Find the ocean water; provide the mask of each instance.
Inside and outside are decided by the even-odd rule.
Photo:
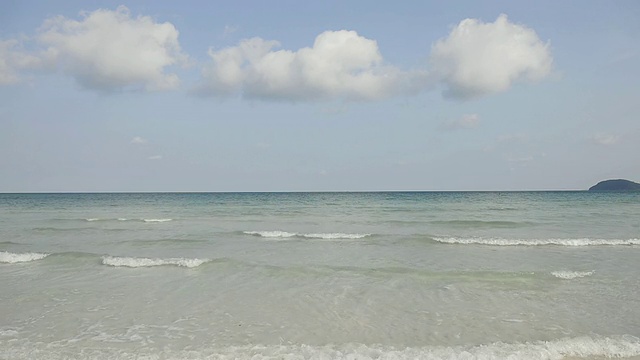
[[[377,193],[175,193],[79,194],[0,194],[0,359],[513,359],[640,358],[640,193],[538,192],[381,192]]]

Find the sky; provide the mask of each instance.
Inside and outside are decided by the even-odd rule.
[[[585,189],[601,180],[619,177],[640,182],[640,20],[640,1],[413,1],[391,2],[351,1],[134,1],[64,1],[0,0],[0,192],[189,191],[389,191],[562,190]]]

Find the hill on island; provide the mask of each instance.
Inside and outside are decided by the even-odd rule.
[[[632,181],[621,179],[614,179],[602,181],[588,189],[590,191],[640,191],[640,184]]]

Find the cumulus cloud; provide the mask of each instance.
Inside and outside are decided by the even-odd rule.
[[[474,128],[478,126],[480,122],[480,118],[478,114],[465,114],[460,118],[447,121],[442,124],[440,128],[443,130],[454,130],[467,129]]]
[[[359,35],[354,31],[326,31],[317,36],[313,45],[293,51],[280,49],[278,41],[269,41],[258,37],[244,40],[235,46],[217,50],[209,49],[210,62],[202,70],[204,81],[199,89],[199,93],[217,96],[241,95],[248,98],[273,99],[295,101],[334,99],[363,100],[378,100],[402,94],[413,94],[432,88],[437,82],[445,85],[445,96],[461,99],[468,99],[507,90],[515,83],[540,80],[551,72],[552,58],[548,43],[543,42],[533,29],[510,22],[506,15],[501,15],[492,23],[485,23],[476,19],[465,19],[454,28],[447,37],[439,40],[432,46],[428,69],[407,71],[385,64],[376,41]]]
[[[438,41],[433,45],[430,60],[432,75],[446,86],[445,96],[461,99],[468,99],[507,90],[517,81],[537,81],[548,75],[552,67],[552,58],[548,43],[543,42],[533,30],[522,25],[511,23],[505,14],[501,14],[494,23],[484,23],[476,19],[465,19],[454,28],[447,37]]]
[[[302,48],[296,51],[284,50],[277,50],[280,44],[276,41],[269,41],[257,37],[241,41],[238,45],[215,51],[210,48],[209,53],[211,61],[202,71],[204,82],[198,91],[202,94],[224,96],[240,94],[249,98],[273,99],[295,101],[330,99],[369,100],[381,99],[402,93],[419,91],[425,76],[424,72],[404,72],[392,66],[385,65],[376,41],[360,36],[354,31],[326,31],[317,36],[312,47]]]
[[[178,75],[164,71],[166,67],[183,62],[186,58],[181,51],[178,40],[178,31],[170,22],[158,23],[148,16],[131,17],[129,10],[121,5],[115,11],[102,9],[87,13],[82,13],[82,19],[78,21],[59,16],[47,19],[39,30],[38,41],[47,47],[46,54],[58,64],[63,71],[73,77],[84,87],[104,91],[111,91],[126,88],[142,88],[146,90],[161,90],[175,88],[179,82]]]
[[[279,42],[258,37],[243,40],[234,46],[220,49],[209,49],[207,62],[202,68],[202,80],[195,93],[212,96],[240,96],[244,98],[287,101],[349,100],[374,101],[401,95],[409,95],[432,89],[438,84],[444,84],[446,97],[468,99],[507,90],[516,82],[541,80],[551,72],[552,62],[549,44],[542,41],[532,29],[510,22],[506,15],[500,15],[492,24],[475,19],[465,19],[452,29],[448,36],[432,44],[430,57],[422,69],[401,69],[385,62],[376,41],[347,30],[321,32],[311,46],[292,50],[282,49]],[[177,29],[169,22],[160,23],[148,16],[132,16],[126,7],[121,6],[114,10],[104,9],[81,13],[79,20],[56,16],[45,20],[35,35],[31,53],[23,50],[19,40],[0,40],[0,85],[19,82],[21,71],[40,67],[56,68],[75,79],[84,88],[106,92],[122,90],[162,90],[176,88],[179,84],[179,77],[170,70],[172,66],[186,64],[187,57],[180,48]],[[224,35],[232,34],[238,28],[225,25]]]
[[[12,84],[20,81],[20,71],[25,69],[36,68],[41,65],[41,59],[38,57],[27,53],[20,47],[20,42],[14,39],[8,40],[0,40],[0,85]]]

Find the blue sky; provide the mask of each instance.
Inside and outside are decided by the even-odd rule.
[[[528,2],[498,1],[412,1],[375,4],[369,1],[279,2],[249,1],[226,2],[122,1],[8,1],[0,4],[0,192],[47,191],[334,191],[401,190],[515,190],[584,189],[605,178],[640,180],[640,2],[634,1],[550,1]]]

